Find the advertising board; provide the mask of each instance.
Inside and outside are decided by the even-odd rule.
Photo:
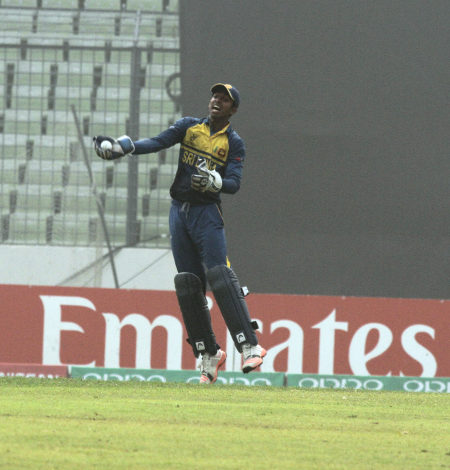
[[[260,342],[268,351],[260,372],[283,372],[291,374],[331,374],[430,377],[450,377],[450,356],[448,352],[450,333],[450,300],[430,300],[261,294],[251,294],[247,299],[252,318],[259,323],[258,335]],[[185,370],[195,369],[195,359],[188,344],[175,293],[169,291],[120,290],[113,289],[35,286],[0,285],[0,363],[40,364],[48,366],[73,365],[92,367]],[[225,371],[239,371],[240,356],[234,353],[234,347],[212,295],[208,295],[214,329],[219,343],[228,353]]]

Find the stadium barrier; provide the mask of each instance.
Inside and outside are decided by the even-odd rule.
[[[443,378],[368,376],[331,375],[307,374],[293,374],[256,372],[251,374],[244,374],[240,372],[221,372],[217,379],[216,385],[264,386],[273,387],[289,387],[313,389],[359,390],[376,391],[393,391],[439,393],[450,393],[450,378]],[[47,378],[63,378],[67,377],[85,380],[116,381],[123,382],[134,381],[152,383],[176,383],[199,384],[200,375],[198,370],[133,369],[121,368],[100,368],[73,366],[44,366],[36,364],[0,364],[0,378],[5,377]]]
[[[450,393],[450,378],[441,377],[437,378],[413,377],[369,376],[302,374],[292,374],[255,372],[251,374],[245,374],[241,372],[221,372],[217,379],[216,385],[268,386],[277,387],[291,387],[313,389],[330,389],[353,390],[384,391],[422,392],[431,393]],[[198,370],[184,370],[180,371],[157,369],[153,370],[141,369],[131,369],[119,368],[115,369],[101,368],[90,368],[75,366],[69,366],[69,373],[70,377],[86,380],[119,381],[134,381],[168,383],[184,383],[199,384],[200,374]]]
[[[450,378],[444,377],[408,377],[374,376],[331,375],[309,374],[287,374],[279,372],[266,373],[257,371],[251,374],[244,374],[240,372],[225,372],[220,373],[217,379],[216,385],[264,386],[271,387],[289,387],[313,389],[359,390],[376,391],[394,391],[436,393],[450,393]],[[86,380],[115,381],[123,382],[134,381],[152,383],[176,383],[199,384],[200,375],[198,370],[135,369],[127,368],[107,368],[70,366],[46,366],[38,364],[10,364],[0,363],[0,379],[6,377],[45,378],[49,379],[62,378],[70,378]]]

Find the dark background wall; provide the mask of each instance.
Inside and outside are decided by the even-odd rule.
[[[449,87],[450,1],[443,1],[285,0],[278,2],[268,0],[181,0],[182,94],[183,115],[206,116],[210,85],[219,81],[231,82],[241,91],[242,105],[231,123],[247,143],[247,157],[241,191],[233,196],[223,196],[230,258],[241,281],[256,292],[401,297],[450,298],[450,191]]]

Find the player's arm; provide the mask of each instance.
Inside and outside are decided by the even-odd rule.
[[[245,157],[245,147],[244,142],[240,138],[230,141],[230,149],[224,174],[222,178],[222,185],[221,192],[229,194],[234,194],[239,190],[242,177],[243,164]]]
[[[116,139],[105,136],[97,136],[93,138],[94,142],[94,149],[99,157],[106,160],[113,160],[124,156],[130,154],[136,155],[141,154],[155,153],[165,148],[168,148],[182,141],[187,129],[193,123],[193,118],[182,118],[157,136],[152,138],[141,139],[133,142],[129,136],[123,136]]]
[[[133,155],[152,153],[157,152],[163,149],[168,148],[181,142],[185,135],[187,128],[192,125],[193,119],[191,118],[182,118],[176,122],[157,136],[152,138],[146,138],[138,140],[134,142],[135,148]]]

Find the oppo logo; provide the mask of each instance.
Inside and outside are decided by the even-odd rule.
[[[269,386],[273,384],[269,379],[261,377],[261,378],[248,379],[243,377],[233,377],[227,378],[219,376],[216,382],[218,384],[220,383],[225,385],[229,385],[233,384],[251,386]],[[201,377],[195,376],[190,378],[186,380],[186,383],[198,383]]]
[[[322,388],[345,389],[351,388],[352,389],[377,390],[383,390],[383,382],[377,379],[369,378],[366,380],[360,380],[356,378],[317,378],[307,377],[299,380],[298,385],[299,387],[310,388]]]
[[[161,375],[154,375],[146,376],[139,374],[124,374],[124,375],[112,373],[107,373],[101,374],[92,372],[83,375],[82,379],[94,379],[106,381],[110,380],[127,381],[133,380],[151,382],[167,382],[166,378]]]
[[[421,380],[423,381],[415,380],[409,380],[403,384],[403,390],[410,392],[419,392],[450,393],[450,381],[446,382],[438,380]]]

